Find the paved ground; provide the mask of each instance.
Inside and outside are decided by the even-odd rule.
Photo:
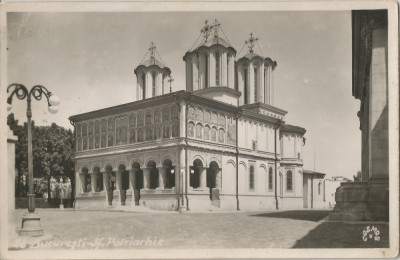
[[[53,235],[49,240],[42,240],[41,244],[23,244],[29,240],[20,240],[14,243],[18,250],[22,247],[71,249],[116,248],[120,249],[131,248],[212,248],[326,248],[349,247],[388,247],[388,223],[355,223],[325,222],[330,211],[314,210],[259,212],[198,213],[172,213],[148,212],[144,213],[96,211],[82,211],[51,209],[36,209],[42,217],[41,223],[46,236]],[[375,235],[369,238],[370,232],[368,233],[366,242],[363,241],[363,229],[375,227],[379,230],[379,242],[374,239]],[[20,227],[20,221],[25,210],[16,210],[17,229]]]

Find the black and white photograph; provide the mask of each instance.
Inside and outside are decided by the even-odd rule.
[[[399,140],[398,3],[394,1],[366,1],[210,2],[6,2],[0,3],[1,45],[1,168],[1,259],[73,259],[310,258],[380,258],[397,257],[399,253]]]

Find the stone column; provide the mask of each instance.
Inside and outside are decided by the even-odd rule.
[[[103,176],[103,190],[105,190],[106,196],[106,204],[111,205],[112,201],[112,200],[107,199],[110,197],[108,196],[112,196],[112,194],[110,194],[110,184],[109,180],[110,174],[107,172],[102,172]]]
[[[249,95],[248,99],[250,104],[256,102],[255,98],[254,100],[255,94],[254,77],[254,67],[252,63],[250,62],[248,70],[248,84],[249,88],[248,95]]]
[[[235,60],[233,56],[234,55],[230,55],[229,64],[229,78],[228,87],[234,89],[235,89]]]
[[[91,177],[91,192],[96,192],[97,182],[97,174],[95,173],[90,173]]]
[[[200,188],[204,188],[203,189],[207,188],[207,169],[203,167],[199,168],[200,185],[199,189]]]
[[[79,173],[80,187],[80,192],[83,193],[84,193],[86,189],[85,185],[86,187],[85,182],[86,174],[84,173]]]
[[[209,70],[209,87],[215,87],[216,85],[216,65],[215,52],[210,52],[209,57],[209,67],[208,72]]]
[[[166,169],[164,167],[160,167],[158,168],[159,174],[159,185],[158,189],[165,189],[165,185]]]
[[[109,180],[110,174],[108,172],[104,172],[102,173],[103,175],[103,185],[104,189],[108,192],[110,188],[110,184]]]
[[[143,189],[147,190],[150,189],[150,169],[148,168],[142,168],[143,172]]]
[[[259,102],[265,102],[265,96],[264,98],[265,93],[264,82],[264,64],[262,63],[259,68]]]
[[[222,170],[221,168],[217,168],[215,169],[214,169],[216,173],[216,187],[214,188],[221,189],[222,187]]]
[[[199,72],[198,78],[199,80],[198,85],[198,89],[203,89],[204,87],[204,59],[204,54],[199,54],[199,62],[198,60],[199,65],[198,74]]]
[[[198,82],[199,81],[198,76],[199,78],[198,71],[198,61],[197,56],[194,55],[192,58],[192,81],[193,91],[197,90],[199,89]]]
[[[129,187],[132,191],[132,197],[133,195],[133,190],[135,189],[136,185],[136,173],[137,169],[132,169],[130,170],[129,171]]]
[[[119,169],[116,173],[116,190],[118,191],[122,190],[122,171],[120,170]]]
[[[227,58],[227,54],[226,52],[222,52],[221,57],[221,67],[220,65],[221,70],[220,74],[221,78],[220,83],[221,86],[227,87],[227,77],[228,73]]]
[[[152,97],[152,80],[151,80],[152,78],[150,72],[146,72],[146,76],[145,77],[146,81],[145,86],[146,90],[145,91],[145,98],[147,99]]]
[[[163,93],[162,84],[163,78],[163,74],[161,73],[157,73],[156,80],[157,80],[156,85],[156,95],[158,96],[163,94],[162,91]]]

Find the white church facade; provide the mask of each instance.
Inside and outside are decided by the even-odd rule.
[[[257,39],[252,36],[246,42],[249,52],[240,58],[227,39],[220,36],[220,25],[216,22],[212,25],[207,24],[202,30],[201,42],[185,53],[183,59],[186,65],[186,89],[171,93],[171,70],[157,58],[155,46],[151,44],[149,57],[134,69],[137,82],[134,91],[135,101],[130,103],[72,116],[70,120],[75,127],[76,141],[76,208],[134,207],[139,205],[159,210],[258,210],[303,208],[303,152],[305,128],[285,123],[286,112],[274,105],[274,72],[278,64],[271,59],[255,53],[254,49]]]

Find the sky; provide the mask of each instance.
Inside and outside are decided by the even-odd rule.
[[[8,83],[20,83],[30,88],[37,84],[41,84],[60,97],[61,103],[57,115],[50,114],[44,101],[33,101],[33,119],[37,125],[48,125],[53,122],[64,127],[72,129],[68,116],[130,102],[136,87],[134,71],[145,55],[151,42],[155,42],[157,50],[165,64],[171,69],[174,80],[172,87],[173,91],[185,89],[185,71],[183,55],[191,48],[198,37],[205,20],[218,20],[228,40],[241,56],[247,53],[247,48],[241,49],[251,32],[259,39],[256,51],[276,61],[278,65],[275,71],[275,106],[288,111],[285,122],[306,128],[306,144],[304,148],[304,169],[326,173],[327,177],[344,176],[351,178],[361,169],[361,134],[357,114],[360,102],[351,96],[351,11],[265,11],[261,12],[141,12],[107,13],[91,12],[69,13],[8,13]],[[21,122],[26,121],[26,102],[14,99],[12,111]]]

